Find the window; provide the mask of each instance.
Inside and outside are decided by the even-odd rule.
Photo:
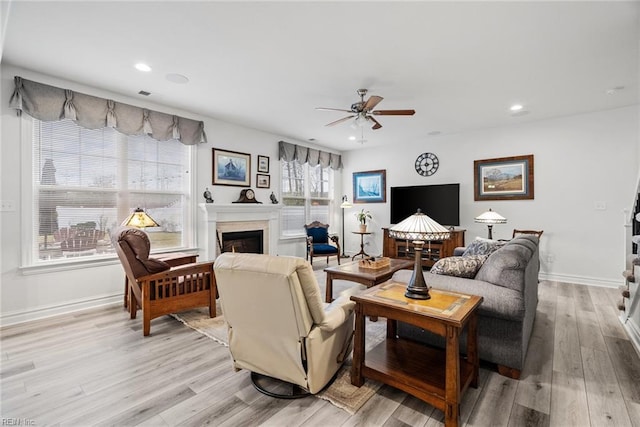
[[[82,128],[70,120],[47,122],[33,119],[32,146],[32,211],[31,250],[27,258],[27,264],[35,265],[39,263],[72,258],[113,256],[114,251],[110,241],[110,232],[116,227],[137,207],[143,208],[161,227],[147,229],[153,250],[183,248],[191,244],[190,178],[191,148],[175,140],[160,142],[146,136],[127,136],[111,128],[93,129]]]
[[[333,171],[330,167],[312,166],[301,164],[296,160],[293,161],[281,161],[282,169],[282,185],[281,192],[283,201],[281,232],[283,236],[300,236],[305,234],[304,225],[316,220],[325,223],[329,223],[333,189]]]

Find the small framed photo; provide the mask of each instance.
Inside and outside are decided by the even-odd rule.
[[[258,155],[258,164],[257,171],[261,173],[269,173],[269,158],[268,156]]]
[[[270,175],[261,174],[257,174],[256,183],[257,181],[256,187],[259,188],[270,188]]]
[[[250,154],[213,148],[213,185],[218,185],[241,186],[246,187],[250,186],[251,160]]]
[[[355,172],[353,174],[353,203],[386,203],[386,170],[373,170],[375,171]]]
[[[534,199],[534,159],[533,155],[518,156],[480,160],[474,161],[474,190],[475,201],[488,200],[513,200]]]

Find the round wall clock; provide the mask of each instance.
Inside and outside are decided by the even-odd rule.
[[[423,176],[430,176],[436,173],[439,166],[439,161],[437,156],[433,153],[425,152],[418,156],[415,162],[415,169],[417,173]]]

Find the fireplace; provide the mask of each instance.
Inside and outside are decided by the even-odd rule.
[[[255,252],[259,253],[277,255],[279,228],[279,212],[283,205],[278,204],[230,204],[200,203],[201,213],[199,220],[199,246],[203,251],[201,259],[214,260],[221,251],[222,234],[230,233],[258,231],[262,232],[262,239],[261,250]]]
[[[263,230],[249,230],[247,231],[225,232],[220,234],[219,242],[220,248],[220,252],[229,252],[252,253],[263,254]]]

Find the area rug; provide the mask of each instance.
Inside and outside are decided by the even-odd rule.
[[[342,409],[353,415],[373,396],[382,384],[366,378],[364,385],[360,387],[353,386],[350,379],[351,355],[326,388],[314,396],[328,401],[337,407]],[[213,318],[209,317],[207,308],[194,309],[171,315],[189,327],[210,338],[221,345],[228,346],[227,329],[218,300],[217,307],[217,317]],[[384,339],[386,332],[386,322],[382,320],[377,322],[366,320],[366,350],[371,348]]]

